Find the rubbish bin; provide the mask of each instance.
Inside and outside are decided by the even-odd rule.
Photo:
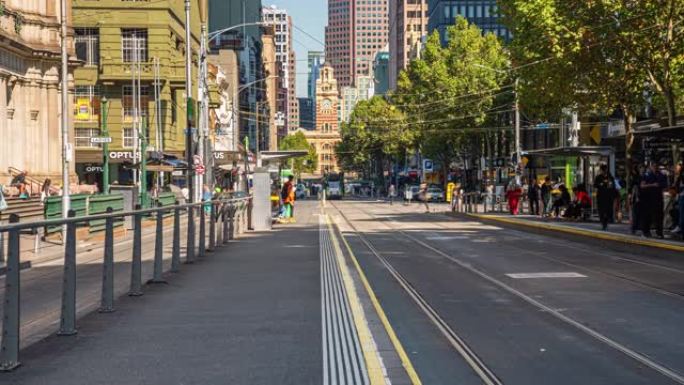
[[[139,195],[137,186],[120,185],[110,185],[110,194],[119,194],[123,195],[123,207],[124,211],[130,211],[134,210],[139,201]],[[129,216],[125,218],[124,225],[126,229],[131,230],[134,228],[133,217]]]

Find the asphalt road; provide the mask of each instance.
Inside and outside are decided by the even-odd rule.
[[[556,237],[536,235],[436,213],[424,214],[424,206],[357,201],[338,201],[330,204],[328,209],[350,245],[424,385],[496,383],[528,385],[539,384],[683,384],[684,377],[684,261],[621,252]],[[447,207],[436,205],[433,210],[444,211]]]

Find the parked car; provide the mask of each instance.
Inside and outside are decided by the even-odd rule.
[[[420,186],[416,185],[411,185],[413,186],[408,186],[405,188],[409,191],[407,191],[405,189],[404,200],[419,200]]]

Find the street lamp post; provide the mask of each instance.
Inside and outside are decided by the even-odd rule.
[[[109,194],[110,189],[109,168],[109,146],[108,139],[109,135],[107,123],[108,115],[108,105],[109,101],[106,97],[102,97],[102,135],[105,139],[103,145],[103,169],[102,173],[103,177],[103,194]]]
[[[61,0],[60,4],[61,20],[61,111],[62,162],[62,217],[67,219],[70,208],[69,166],[72,157],[69,139],[69,129],[68,125],[69,121],[68,112],[69,112],[68,99],[68,62],[67,39],[67,0]],[[66,224],[63,227],[63,240],[66,240]]]

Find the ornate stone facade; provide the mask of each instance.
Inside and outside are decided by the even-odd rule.
[[[326,64],[320,70],[320,75],[316,83],[316,102],[315,106],[316,116],[316,127],[314,131],[304,130],[303,131],[309,143],[314,145],[318,155],[318,169],[315,177],[319,177],[328,172],[339,172],[339,169],[335,152],[335,146],[341,139],[339,129],[338,108],[339,98],[337,82],[334,76],[334,70],[332,66]]]
[[[31,177],[39,181],[49,176],[57,185],[61,175],[61,122],[60,69],[61,64],[60,25],[60,0],[5,0],[0,10],[0,184],[7,184],[13,173],[10,168],[27,171]],[[67,11],[67,21],[71,20],[71,7]],[[68,42],[70,55],[74,52]],[[69,69],[70,78],[74,68]]]

